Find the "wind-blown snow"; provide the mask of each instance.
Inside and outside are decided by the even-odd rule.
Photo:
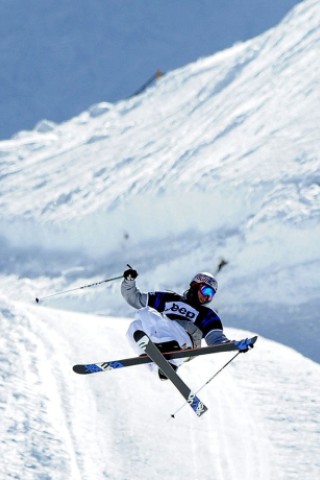
[[[9,478],[100,479],[182,478],[221,479],[317,479],[319,475],[319,281],[319,199],[320,195],[319,156],[319,79],[320,10],[318,2],[310,0],[298,5],[277,27],[252,40],[172,72],[141,96],[116,104],[100,103],[60,126],[43,121],[33,132],[22,132],[13,139],[0,142],[1,172],[0,262],[1,328],[0,347],[1,469]],[[172,421],[169,414],[181,405],[181,398],[170,384],[161,383],[142,366],[83,378],[72,373],[71,364],[121,358],[132,354],[123,335],[134,312],[121,299],[118,282],[41,299],[62,290],[71,289],[121,274],[128,262],[139,270],[138,284],[144,290],[171,288],[183,291],[196,270],[215,271],[222,258],[228,262],[217,274],[220,288],[213,304],[222,317],[229,339],[259,334],[255,350],[240,357],[200,394],[209,411],[199,420],[187,406]],[[194,360],[181,368],[181,377],[196,390],[231,356],[224,355]],[[33,303],[37,295],[41,305]]]

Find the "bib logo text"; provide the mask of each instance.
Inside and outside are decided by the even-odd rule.
[[[191,308],[193,307],[186,308],[185,304],[181,302],[167,302],[165,308],[166,306],[164,313],[168,314],[170,313],[174,313],[186,318],[186,319],[190,320],[195,321],[196,318],[198,314],[199,313],[195,310]]]

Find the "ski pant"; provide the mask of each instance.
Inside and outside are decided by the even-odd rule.
[[[145,352],[138,346],[133,337],[134,332],[138,330],[145,332],[154,343],[161,343],[176,340],[181,349],[192,347],[192,343],[190,337],[183,327],[173,320],[171,320],[151,307],[146,307],[137,311],[136,320],[131,323],[127,332],[127,338],[134,349],[139,355]],[[173,359],[169,362],[179,367],[185,360],[184,359]],[[154,367],[154,364],[150,364],[149,367]]]

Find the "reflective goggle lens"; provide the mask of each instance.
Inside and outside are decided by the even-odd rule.
[[[200,287],[200,291],[202,295],[212,298],[215,294],[216,293],[214,289],[211,287],[207,285],[204,285]]]

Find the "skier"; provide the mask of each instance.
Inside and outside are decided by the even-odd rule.
[[[130,267],[122,273],[124,278],[121,285],[121,293],[129,305],[138,310],[136,320],[132,322],[128,329],[127,336],[134,349],[139,353],[143,353],[134,340],[133,335],[138,329],[146,333],[162,352],[177,349],[197,348],[201,346],[201,341],[203,337],[208,345],[224,343],[231,341],[224,334],[221,320],[215,311],[206,306],[213,299],[218,287],[217,281],[212,274],[205,272],[200,272],[193,277],[187,290],[181,295],[173,291],[141,292],[136,285],[137,271]],[[246,352],[252,345],[249,339],[238,341],[239,350]],[[184,359],[174,359],[169,362],[176,369],[183,363]],[[159,371],[159,377],[163,380],[167,378]]]

